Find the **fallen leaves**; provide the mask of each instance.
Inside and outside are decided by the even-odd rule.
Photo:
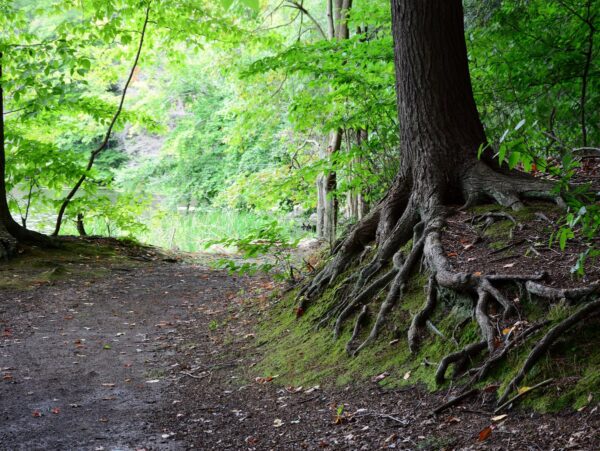
[[[385,372],[373,377],[372,377],[371,381],[375,383],[379,382],[388,377],[390,373],[389,372]]]
[[[3,331],[2,336],[6,338],[8,338],[12,337],[12,330],[9,328],[5,328]]]
[[[478,441],[481,442],[487,440],[491,435],[493,430],[493,426],[491,425],[489,426],[488,426],[479,432],[478,437]]]
[[[273,426],[276,428],[282,427],[284,424],[284,423],[281,419],[277,418],[276,418],[273,423]]]
[[[264,384],[272,381],[276,376],[268,376],[266,377],[256,377],[254,381],[260,384]]]

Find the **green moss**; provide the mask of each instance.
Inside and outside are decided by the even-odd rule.
[[[342,386],[368,380],[384,371],[391,374],[379,383],[387,388],[421,384],[432,390],[438,389],[434,380],[437,363],[446,355],[480,339],[478,325],[470,319],[472,311],[472,299],[443,289],[440,293],[439,304],[431,321],[444,334],[445,340],[427,330],[417,355],[410,354],[405,337],[413,315],[425,303],[424,288],[428,277],[418,274],[411,279],[402,302],[392,312],[377,341],[357,356],[349,357],[344,349],[353,329],[353,317],[344,326],[339,340],[334,340],[330,325],[320,329],[314,328],[322,316],[335,303],[335,293],[339,286],[326,291],[321,301],[312,305],[301,319],[294,316],[295,293],[290,293],[284,298],[276,302],[259,328],[256,339],[265,347],[263,360],[253,369],[255,376],[279,375],[277,382],[284,385],[303,386],[326,384]],[[600,326],[597,322],[572,332],[553,347],[547,358],[536,365],[522,385],[527,387],[550,377],[557,379],[561,391],[554,388],[533,392],[524,399],[523,404],[541,411],[556,411],[568,407],[582,407],[591,395],[594,400],[600,398],[600,350],[592,344],[600,342]],[[560,303],[546,310],[533,300],[523,300],[523,309],[550,319],[551,324],[509,355],[507,359],[497,365],[480,385],[500,382],[502,390],[519,369],[537,339],[552,326],[573,312],[574,308]],[[370,305],[371,317],[377,312],[381,299]],[[365,338],[372,325],[364,325],[361,339]]]
[[[132,259],[120,250],[138,246],[118,241],[94,241],[70,239],[60,242],[60,248],[46,249],[34,247],[26,248],[24,252],[14,258],[0,264],[0,289],[14,289],[27,290],[43,284],[50,284],[65,280],[90,280],[105,277],[109,274],[111,266],[128,267],[136,267],[140,263]]]

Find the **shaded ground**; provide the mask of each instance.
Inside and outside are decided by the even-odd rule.
[[[194,264],[170,263],[150,251],[121,249],[117,256],[98,248],[93,252],[83,248],[39,257],[33,262],[24,258],[1,268],[0,315],[0,449],[328,449],[599,449],[600,417],[596,399],[580,412],[551,415],[512,413],[502,422],[492,422],[485,399],[477,399],[432,418],[428,413],[448,395],[446,391],[431,395],[420,389],[383,390],[375,382],[339,388],[279,386],[274,374],[257,375],[253,371],[263,349],[254,338],[254,325],[266,316],[272,282],[259,278],[238,278]],[[478,434],[492,424],[496,425],[487,441],[477,442]]]

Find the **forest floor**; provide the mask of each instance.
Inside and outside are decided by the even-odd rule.
[[[203,261],[167,257],[151,249],[134,247],[108,240],[90,240],[86,243],[74,240],[65,249],[45,252],[28,249],[20,258],[0,266],[0,449],[88,449],[92,450],[187,449],[255,449],[266,450],[321,449],[558,449],[600,449],[600,417],[597,406],[553,415],[511,410],[505,418],[493,420],[486,399],[476,398],[434,417],[429,413],[447,399],[448,389],[432,394],[419,387],[384,389],[374,381],[341,387],[325,383],[319,386],[293,387],[278,384],[277,375],[258,375],[253,371],[266,349],[255,341],[255,328],[269,307],[276,284],[262,276],[238,277],[211,268]]]

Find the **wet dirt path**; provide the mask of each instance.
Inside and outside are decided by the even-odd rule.
[[[595,401],[584,411],[550,415],[512,411],[503,422],[493,425],[493,434],[481,443],[477,436],[492,423],[484,399],[478,399],[433,418],[429,413],[450,395],[446,389],[432,395],[419,387],[384,391],[377,383],[362,382],[346,387],[283,387],[275,381],[256,380],[251,368],[263,353],[253,338],[254,327],[264,318],[257,304],[264,302],[272,285],[267,279],[236,277],[198,265],[153,261],[135,265],[105,264],[108,273],[95,279],[79,276],[49,284],[41,284],[25,291],[0,289],[0,450],[206,450],[401,449],[405,450],[472,449],[600,449],[600,416]],[[344,406],[344,417],[336,422],[336,413]]]
[[[144,448],[181,449],[185,446],[150,422],[150,417],[170,401],[163,396],[165,386],[170,384],[168,369],[174,362],[175,348],[183,339],[177,335],[177,326],[188,321],[188,312],[210,299],[225,298],[240,290],[241,284],[229,275],[190,265],[154,263],[136,268],[112,268],[110,276],[97,282],[63,283],[22,292],[3,292],[0,307],[1,330],[0,343],[0,449],[137,449]]]

